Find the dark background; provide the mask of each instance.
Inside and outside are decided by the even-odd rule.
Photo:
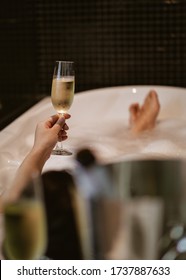
[[[46,95],[50,95],[52,74],[55,60],[74,60],[76,65],[76,92],[96,88],[121,85],[164,85],[186,87],[186,0],[34,0],[1,0],[0,19],[0,100],[1,104],[0,115],[0,129],[6,125],[30,106]]]

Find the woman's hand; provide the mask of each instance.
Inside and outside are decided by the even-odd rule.
[[[66,139],[67,135],[66,131],[69,129],[64,120],[71,118],[69,114],[64,114],[62,118],[57,115],[51,116],[48,120],[38,123],[35,133],[35,139],[33,147],[23,161],[18,170],[14,179],[12,187],[12,193],[8,194],[13,197],[18,196],[22,189],[29,183],[31,179],[33,174],[42,172],[42,169],[45,163],[50,156],[53,149],[57,141],[62,141]]]
[[[35,151],[42,151],[50,156],[51,153],[57,142],[58,141],[63,141],[67,139],[67,131],[69,128],[65,121],[70,118],[70,114],[64,114],[60,117],[58,114],[51,116],[48,120],[38,123],[35,133],[35,139],[33,149]]]

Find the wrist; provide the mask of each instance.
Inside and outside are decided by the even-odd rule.
[[[50,157],[50,153],[45,149],[41,148],[37,148],[33,147],[28,156],[31,160],[33,165],[38,172],[38,169],[41,173],[43,167],[45,163],[48,159]]]

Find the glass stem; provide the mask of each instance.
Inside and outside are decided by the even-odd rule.
[[[63,144],[61,140],[59,143],[59,140],[56,145],[56,149],[63,150]],[[63,113],[58,113],[60,118],[61,117],[63,116]]]
[[[63,146],[62,142],[63,141],[59,142],[58,143],[60,150],[63,150]]]
[[[63,150],[63,146],[62,141],[61,142],[57,142],[55,148],[55,150]]]

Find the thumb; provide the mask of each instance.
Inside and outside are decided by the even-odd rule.
[[[62,128],[65,123],[65,118],[64,117],[60,117],[54,125],[53,124],[53,129],[57,130],[59,132]]]

